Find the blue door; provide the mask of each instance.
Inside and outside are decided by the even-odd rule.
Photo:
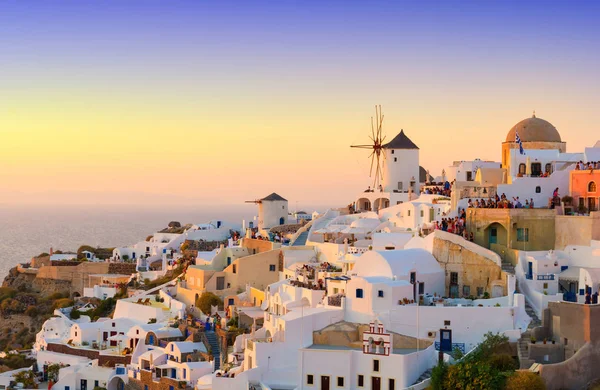
[[[281,225],[283,225],[285,223],[285,219],[282,217],[281,216],[279,223]]]
[[[154,345],[154,335],[150,334],[148,339],[149,345]]]
[[[532,279],[532,262],[528,262],[528,270],[527,277],[528,279]]]
[[[497,242],[497,228],[491,228],[490,230],[489,243],[492,244],[496,244]]]
[[[445,352],[452,352],[452,331],[449,329],[441,329],[440,332],[440,351]]]

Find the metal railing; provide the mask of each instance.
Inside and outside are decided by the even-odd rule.
[[[553,274],[549,274],[545,275],[537,275],[537,280],[555,280],[555,275]]]

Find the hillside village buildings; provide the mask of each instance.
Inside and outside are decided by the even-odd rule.
[[[600,287],[600,227],[599,202],[600,142],[582,152],[567,152],[567,145],[553,125],[534,116],[517,123],[502,141],[499,161],[455,161],[435,180],[419,163],[419,149],[403,130],[385,146],[380,188],[370,188],[349,199],[353,206],[327,210],[321,214],[289,213],[287,200],[275,192],[256,201],[259,216],[246,225],[217,221],[167,229],[133,245],[115,249],[105,264],[131,264],[127,273],[94,270],[87,264],[82,296],[103,299],[119,296],[111,316],[71,318],[72,308],[56,310],[37,337],[34,352],[40,372],[55,364],[63,364],[52,388],[69,390],[108,389],[286,389],[424,389],[430,384],[430,371],[437,363],[440,351],[447,362],[456,349],[466,353],[476,348],[487,332],[504,333],[516,347],[521,368],[535,367],[550,388],[565,387],[567,377],[581,384],[596,378],[595,370],[580,374],[581,351],[591,360],[600,358],[596,325]],[[198,306],[203,295],[209,293],[223,301],[204,313]],[[275,229],[294,224],[295,233]],[[43,265],[33,272],[50,275]],[[532,338],[551,342],[534,344]],[[57,265],[47,265],[58,275]],[[576,379],[569,369],[580,373]]]

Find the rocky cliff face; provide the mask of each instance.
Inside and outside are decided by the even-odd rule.
[[[2,287],[10,287],[18,290],[19,287],[23,288],[31,286],[36,275],[31,274],[27,274],[21,273],[17,271],[17,266],[10,269],[8,274],[5,278],[2,284]]]

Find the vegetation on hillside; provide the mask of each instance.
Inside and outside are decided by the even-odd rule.
[[[204,314],[210,315],[211,311],[211,306],[217,306],[222,309],[223,305],[223,302],[218,296],[211,292],[204,292],[196,301],[196,307],[200,309]]]
[[[517,361],[510,355],[498,352],[508,343],[508,339],[505,335],[487,333],[482,343],[473,351],[463,357],[457,356],[461,359],[454,365],[440,364],[433,369],[431,380],[431,390],[440,390],[460,389],[469,390],[481,389],[500,390],[515,390],[519,389],[536,390],[541,390],[545,388],[542,380],[536,374],[527,372],[514,372],[518,367]]]

